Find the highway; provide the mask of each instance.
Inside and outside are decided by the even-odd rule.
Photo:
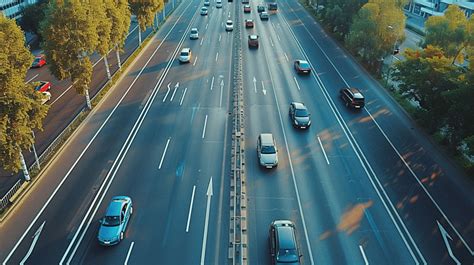
[[[278,1],[279,10],[266,21],[261,21],[256,10],[257,2],[251,2],[252,12],[244,15],[242,3],[224,1],[220,10],[212,0],[208,16],[200,16],[201,1],[191,0],[181,3],[117,84],[94,110],[60,152],[44,170],[40,179],[6,220],[0,226],[0,260],[5,264],[221,264],[228,264],[229,226],[232,71],[232,50],[242,46],[245,119],[245,167],[248,207],[248,264],[270,264],[268,237],[269,224],[276,219],[291,219],[296,225],[302,264],[473,264],[474,228],[474,185],[436,148],[390,96],[349,54],[330,38],[296,0]],[[125,195],[132,197],[134,209],[124,240],[115,247],[103,247],[96,242],[99,223],[112,196]],[[278,143],[279,167],[267,170],[259,165],[255,148],[259,133],[272,133]],[[306,131],[292,128],[287,109],[291,101],[304,102],[311,114],[312,124]],[[358,87],[366,97],[366,107],[360,111],[348,110],[337,96],[342,87]],[[240,18],[241,41],[236,43],[233,36],[238,31],[226,32],[223,25],[228,18],[235,20],[236,13]],[[293,68],[293,60],[308,59],[313,71],[309,76],[297,75]],[[190,63],[180,64],[176,59],[183,47],[191,48],[193,54]],[[247,34],[259,34],[259,49],[248,49]],[[199,40],[189,40],[189,32],[192,27],[199,28]],[[256,27],[247,30],[242,21],[253,18]]]

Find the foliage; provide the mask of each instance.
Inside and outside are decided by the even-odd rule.
[[[110,41],[112,28],[111,18],[109,16],[110,11],[114,6],[113,0],[96,0],[94,4],[87,6],[88,10],[89,17],[93,18],[93,24],[95,27],[95,31],[97,35],[97,46],[95,50],[102,56],[106,55],[113,46]]]
[[[61,80],[71,78],[73,85],[78,93],[84,94],[88,88],[91,80],[92,70],[92,64],[89,57],[94,51],[98,45],[97,21],[89,17],[91,11],[86,6],[100,5],[101,0],[92,0],[87,4],[77,0],[57,0],[50,2],[46,11],[46,18],[41,25],[41,29],[44,39],[42,46],[47,56],[50,70],[54,76]]]
[[[22,29],[27,32],[31,32],[37,35],[41,38],[41,35],[39,31],[39,25],[43,20],[45,16],[45,11],[44,11],[47,6],[47,0],[41,0],[34,4],[27,5],[22,8],[22,16],[19,20],[19,24]]]
[[[474,71],[466,72],[463,68],[452,65],[450,58],[446,57],[441,48],[429,45],[424,49],[420,51],[415,51],[408,49],[404,52],[405,61],[399,61],[395,63],[396,71],[392,77],[395,81],[399,83],[399,90],[408,98],[417,100],[422,108],[417,115],[421,123],[432,133],[442,130],[452,147],[457,147],[463,140],[473,136],[474,128],[474,108],[472,102],[472,98],[474,98],[474,90],[472,89],[474,82]]]
[[[31,65],[33,57],[26,47],[23,33],[13,20],[9,20],[0,14],[0,161],[2,168],[8,171],[16,172],[21,168],[20,159],[20,151],[29,149],[33,143],[32,130],[36,128],[41,129],[43,120],[47,113],[48,107],[40,104],[40,94],[35,91],[32,86],[24,83],[27,71]]]
[[[424,43],[424,47],[431,45],[438,46],[443,50],[447,57],[452,58],[453,63],[456,61],[462,63],[464,62],[463,52],[465,49],[470,50],[474,47],[474,16],[468,21],[462,10],[456,5],[450,5],[446,11],[444,16],[433,16],[428,19],[425,24],[426,31],[426,35]]]
[[[354,18],[353,23],[350,28],[350,32],[346,37],[346,42],[349,49],[362,58],[363,61],[377,70],[382,58],[393,52],[394,44],[404,39],[405,16],[395,0],[371,0],[362,7]]]
[[[132,13],[136,15],[141,30],[144,31],[148,26],[152,26],[154,21],[155,14],[163,9],[164,5],[164,0],[129,0],[130,5]]]
[[[321,12],[321,16],[323,21],[330,30],[338,35],[343,38],[348,34],[353,18],[359,10],[368,0],[324,0],[322,1],[318,1],[318,5],[323,5],[324,7]]]
[[[131,13],[129,5],[127,0],[106,0],[114,3],[107,6],[107,17],[111,20],[112,26],[110,34],[110,44],[114,46],[116,45],[122,51],[127,36],[130,25],[130,21]]]

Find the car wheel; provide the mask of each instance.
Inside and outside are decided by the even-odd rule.
[[[131,207],[130,210],[130,215],[134,214],[133,213],[133,207]]]
[[[124,238],[124,234],[122,231],[120,234],[120,240],[121,242]]]

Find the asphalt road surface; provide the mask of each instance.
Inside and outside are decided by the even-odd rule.
[[[245,109],[245,148],[248,208],[248,264],[269,264],[268,231],[270,222],[279,218],[295,221],[302,264],[473,264],[474,219],[473,184],[432,145],[395,102],[345,51],[332,41],[295,0],[279,0],[279,11],[271,15],[269,21],[260,21],[256,11],[257,2],[251,2],[252,12],[244,15],[241,2],[223,2],[223,9],[216,9],[213,1],[208,16],[199,16],[201,2],[193,0],[182,3],[154,37],[124,77],[94,111],[45,171],[36,185],[0,228],[0,259],[6,264],[117,264],[228,264],[231,115],[232,51],[235,46],[233,33],[224,31],[225,20],[233,18],[237,7],[241,21],[252,17],[256,23],[253,29],[241,27]],[[99,222],[111,198],[118,194],[132,197],[134,209],[124,240],[115,247],[101,247],[96,240]],[[277,143],[279,159],[278,168],[266,169],[259,167],[255,150],[258,133],[273,133]],[[293,129],[288,116],[288,106],[291,101],[304,102],[311,113],[312,125],[308,130]],[[359,87],[365,96],[368,104],[362,111],[350,111],[338,98],[339,88]],[[293,69],[293,60],[308,59],[313,69],[312,75],[298,76]],[[192,48],[191,63],[180,64],[176,59],[183,47]],[[246,36],[251,33],[259,34],[260,48],[248,49]],[[199,40],[189,40],[190,27],[199,28]]]

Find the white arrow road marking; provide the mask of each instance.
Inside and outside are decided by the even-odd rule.
[[[162,155],[161,160],[159,166],[158,170],[159,169],[161,169],[162,165],[163,162],[167,151],[167,149],[169,145],[170,139],[172,138],[168,138],[164,151]]]
[[[187,91],[187,88],[185,88],[184,92],[180,101],[180,107],[182,104]]]
[[[171,89],[170,86],[171,83],[170,82],[167,86],[168,89],[166,95],[165,93],[165,97],[164,97],[162,102],[165,102],[167,97],[170,92]]]
[[[221,80],[220,87],[220,99],[219,106],[222,107],[223,93],[224,82],[225,81]]]
[[[129,259],[134,246],[134,242],[133,243],[132,241],[129,249],[125,260],[124,265],[127,265],[128,263],[128,261]]]
[[[207,195],[207,205],[206,210],[205,223],[204,230],[202,247],[201,256],[201,260],[200,264],[203,265],[204,265],[205,259],[206,248],[207,240],[208,227],[209,217],[210,208],[211,198],[213,195],[212,177],[211,176],[209,183],[206,195]]]
[[[189,228],[191,217],[193,206],[194,197],[195,193],[196,186],[194,184],[193,188],[191,200],[189,208],[187,223],[186,228],[186,232],[190,231],[189,230]]]
[[[202,135],[202,139],[204,139],[206,131],[207,122],[208,118],[208,114],[207,116],[206,114],[205,119]]]
[[[170,101],[173,101],[175,95],[177,90],[179,87],[179,81],[175,86],[174,90],[170,99]]]
[[[295,76],[294,75],[294,80],[298,89],[299,91],[300,89],[300,87],[298,82]]]
[[[32,78],[25,82],[28,83],[32,81],[32,80],[39,76],[39,74],[36,74],[36,75],[32,77]]]
[[[255,77],[253,78],[254,90],[256,94],[257,92],[257,88],[256,83],[257,81]]]
[[[45,224],[45,220],[42,224],[34,234],[32,238],[33,238],[32,244],[31,245],[28,251],[23,259],[21,260],[20,265],[24,265],[27,260],[31,254],[38,240],[43,228]]]
[[[448,237],[452,242],[452,237],[448,234],[444,227],[440,224],[438,220],[437,219],[437,223],[442,237],[447,249],[450,256],[457,265],[459,265],[461,264],[457,258],[454,255],[450,246],[449,242],[448,241]]]
[[[365,263],[365,265],[369,265],[369,263],[363,248],[360,244],[359,247],[359,248]]]
[[[214,76],[213,76],[211,81],[210,90],[214,89],[213,88],[214,80]]]
[[[262,91],[265,96],[267,91],[265,88],[263,80],[261,81],[262,83]]]

